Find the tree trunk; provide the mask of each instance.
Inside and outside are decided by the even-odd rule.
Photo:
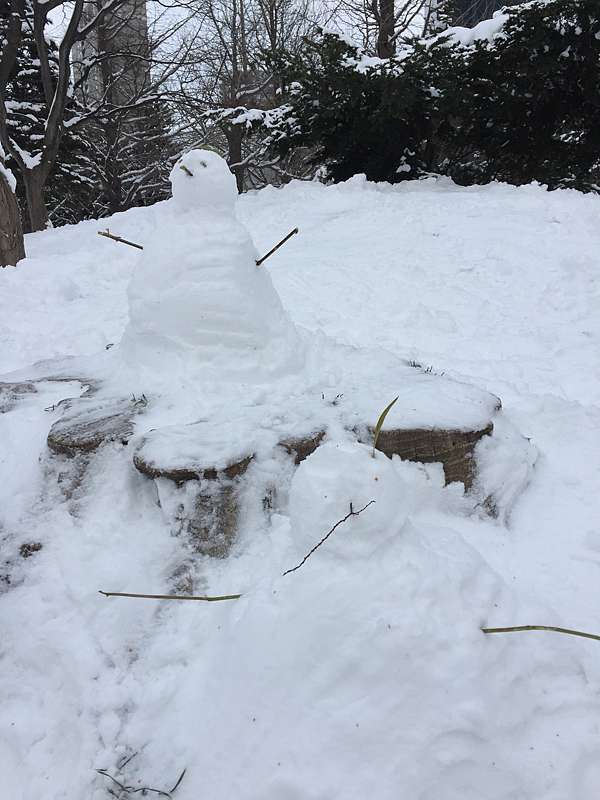
[[[242,147],[243,131],[240,125],[235,125],[228,128],[225,133],[228,145],[228,163],[231,165],[239,164],[242,160]],[[244,165],[234,166],[232,170],[235,176],[238,193],[242,193],[244,189]]]
[[[16,265],[19,260],[25,257],[24,242],[19,209],[16,197],[3,171],[0,171],[0,267]]]
[[[45,182],[45,177],[39,168],[23,170],[22,175],[25,189],[30,225],[32,231],[41,231],[47,228],[49,219],[48,213],[43,194]]]
[[[395,13],[394,0],[379,0],[379,25],[377,41],[377,54],[379,58],[390,58],[395,55],[396,49],[394,37],[394,21]]]

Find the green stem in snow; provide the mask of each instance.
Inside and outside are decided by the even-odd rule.
[[[549,631],[592,639],[600,641],[600,635],[597,635],[576,630],[559,627],[535,625],[527,625],[523,626],[518,626],[498,628],[483,628],[481,629],[484,634],[491,634],[530,631]]]
[[[238,594],[219,596],[198,596],[178,595],[156,594],[145,594],[117,592],[107,592],[100,590],[98,592],[106,597],[124,597],[163,600],[184,600],[214,602],[239,599],[242,595]]]

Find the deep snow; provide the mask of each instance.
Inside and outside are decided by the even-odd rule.
[[[244,592],[237,602],[212,604],[103,599],[96,590],[162,591],[187,557],[182,541],[168,535],[152,483],[137,474],[120,448],[108,446],[94,460],[82,485],[67,499],[58,480],[65,465],[46,455],[45,437],[58,412],[44,410],[69,393],[65,385],[44,384],[0,417],[0,534],[4,569],[12,577],[0,599],[2,605],[0,752],[6,796],[18,800],[104,798],[112,784],[93,770],[105,767],[115,776],[118,762],[137,752],[118,779],[168,789],[188,767],[175,798],[290,800],[375,797],[413,800],[592,800],[600,783],[600,644],[544,632],[484,637],[480,625],[552,624],[600,632],[597,586],[600,570],[600,455],[598,269],[600,200],[592,196],[495,185],[462,190],[445,181],[377,187],[357,178],[336,188],[297,183],[244,196],[237,209],[261,253],[297,224],[301,232],[276,253],[266,267],[295,323],[352,345],[375,347],[471,382],[503,398],[505,423],[531,438],[540,453],[525,492],[514,497],[506,474],[508,517],[496,522],[475,511],[457,486],[443,487],[441,469],[371,458],[359,445],[330,441],[290,476],[270,520],[249,501],[238,546],[228,562],[201,559],[191,568],[203,592]],[[27,261],[0,273],[0,375],[52,357],[93,354],[120,340],[127,321],[127,286],[138,254],[95,235],[103,220],[29,236]],[[156,234],[168,203],[112,217],[110,229],[141,244]],[[363,505],[377,477],[377,503],[340,530],[296,573],[282,577],[347,509],[347,499]],[[272,463],[253,464],[251,478],[260,487],[274,471]],[[43,549],[23,560],[19,546],[41,541]]]

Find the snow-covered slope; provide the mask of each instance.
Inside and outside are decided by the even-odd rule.
[[[182,542],[168,535],[155,503],[154,487],[109,447],[94,460],[84,482],[67,500],[59,488],[60,468],[45,456],[45,438],[65,387],[47,384],[0,417],[0,543],[3,569],[12,581],[1,596],[0,759],[5,795],[13,800],[102,799],[119,786],[94,770],[104,768],[124,784],[169,790],[187,767],[175,800],[332,800],[392,800],[593,800],[600,780],[597,722],[600,711],[600,643],[547,632],[484,637],[480,625],[550,624],[600,632],[600,503],[599,302],[600,200],[592,196],[495,185],[462,189],[444,181],[378,187],[358,178],[336,187],[299,183],[242,197],[237,209],[261,253],[296,225],[301,229],[266,265],[293,321],[353,345],[379,347],[449,375],[466,378],[503,398],[505,420],[533,440],[540,453],[529,487],[516,501],[506,525],[473,512],[457,485],[444,488],[440,468],[365,458],[359,445],[327,444],[297,470],[280,511],[266,524],[261,509],[250,507],[236,552],[227,562],[198,561],[205,592],[212,594],[244,592],[238,602],[209,604],[103,599],[97,589],[161,592],[182,558]],[[29,236],[27,261],[0,272],[0,374],[26,368],[36,360],[97,352],[119,340],[127,323],[127,287],[138,252],[95,235],[106,220]],[[297,572],[282,577],[341,515],[334,500],[348,492],[366,503],[374,477],[378,502],[341,528]],[[112,231],[143,245],[165,218],[160,205],[115,216],[108,223]],[[21,545],[37,542],[44,547],[26,559],[20,553]]]

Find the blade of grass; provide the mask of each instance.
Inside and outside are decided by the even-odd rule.
[[[388,413],[397,401],[399,396],[390,402],[382,412],[379,417],[376,424],[374,432],[373,447],[372,457],[375,458],[375,451],[380,432]]]

